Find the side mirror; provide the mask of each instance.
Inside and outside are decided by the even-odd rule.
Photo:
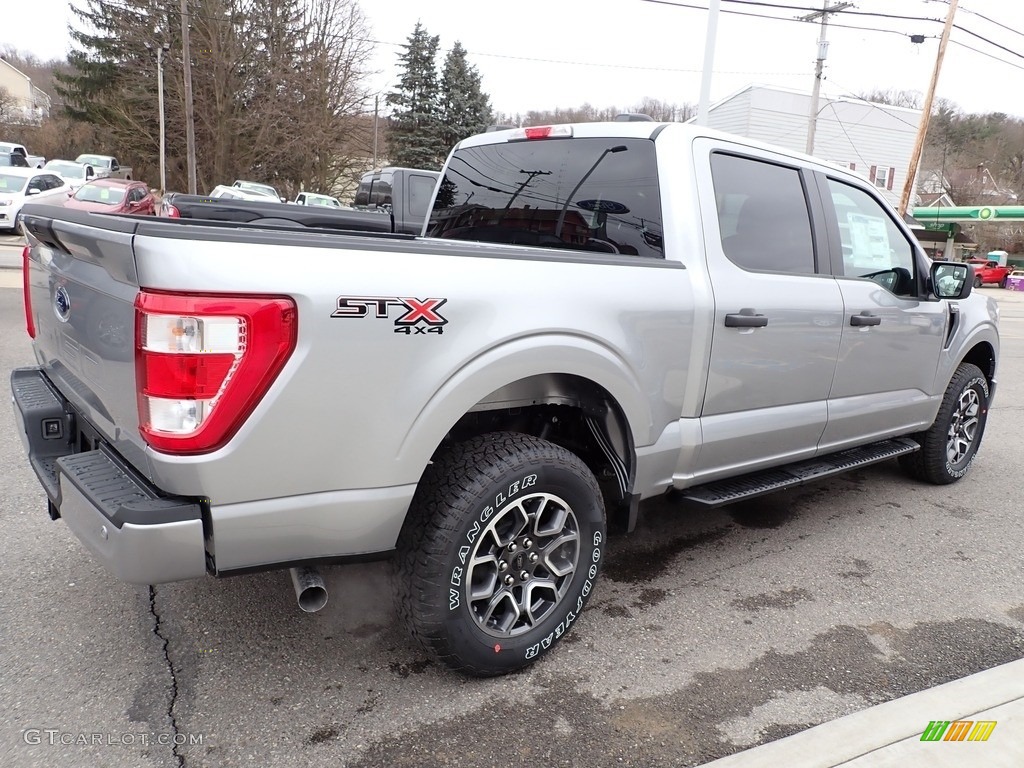
[[[930,271],[932,290],[937,297],[943,299],[962,299],[967,297],[973,289],[974,277],[974,271],[971,265],[957,262],[933,262]]]
[[[31,196],[40,194],[40,189],[36,188],[29,188],[26,193],[29,196]]]

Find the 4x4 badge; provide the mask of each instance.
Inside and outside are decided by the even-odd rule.
[[[448,321],[438,310],[447,302],[447,298],[379,297],[357,296],[339,296],[332,318],[361,318],[371,316],[377,318],[389,318],[392,308],[397,307],[405,311],[394,320],[395,333],[416,334],[431,333],[440,334]]]

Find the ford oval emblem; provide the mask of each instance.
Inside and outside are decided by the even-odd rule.
[[[54,306],[55,314],[61,322],[67,322],[69,318],[71,307],[71,301],[68,292],[64,286],[59,286],[56,291],[54,298]]]

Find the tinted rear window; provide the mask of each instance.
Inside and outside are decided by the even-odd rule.
[[[430,236],[663,258],[663,231],[654,143],[646,139],[581,138],[577,139],[534,140],[465,148],[454,153],[437,193],[427,232]]]

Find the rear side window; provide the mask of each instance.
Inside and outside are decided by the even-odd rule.
[[[433,176],[410,174],[408,178],[408,208],[410,215],[417,217],[426,217],[428,205],[437,179]]]
[[[795,169],[745,157],[716,153],[710,158],[722,246],[727,259],[747,270],[808,274],[816,272],[810,217],[800,173]]]
[[[463,148],[453,154],[437,192],[427,231],[428,236],[663,258],[663,226],[654,142],[646,139],[578,138],[522,141]]]

